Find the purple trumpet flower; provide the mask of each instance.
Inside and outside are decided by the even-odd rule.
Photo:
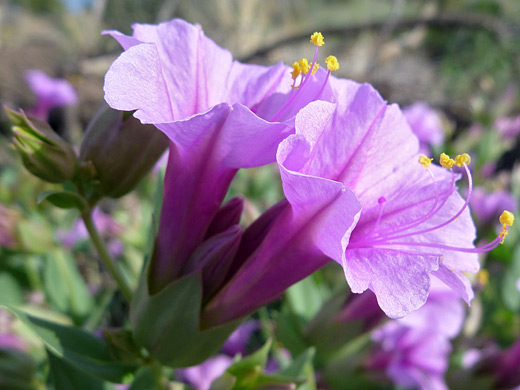
[[[29,70],[25,72],[25,78],[30,88],[36,97],[36,105],[28,112],[30,116],[46,121],[50,112],[54,108],[76,104],[78,99],[75,91],[71,84],[66,79],[55,79],[50,77],[41,70]]]
[[[357,294],[369,289],[374,292],[383,311],[392,318],[401,317],[423,305],[427,298],[433,274],[469,302],[474,297],[470,284],[462,272],[477,272],[479,268],[477,253],[492,249],[502,241],[513,221],[512,213],[508,213],[500,219],[504,230],[497,239],[483,248],[474,248],[475,229],[467,207],[471,193],[471,176],[467,166],[469,155],[462,155],[453,160],[443,154],[440,163],[448,169],[428,165],[432,160],[418,154],[418,142],[397,105],[388,105],[371,86],[333,78],[331,82],[337,103],[313,102],[299,112],[296,118],[296,134],[290,136],[280,144],[277,155],[286,198],[246,231],[232,268],[237,270],[227,283],[205,308],[202,319],[207,323],[224,323],[248,314],[258,307],[278,297],[288,286],[306,276],[332,259],[341,264],[352,291]],[[468,176],[470,190],[466,201],[457,193],[455,183],[459,176],[453,169],[456,163]]]
[[[144,123],[151,123],[166,134],[171,140],[159,229],[152,258],[150,283],[151,291],[155,292],[193,269],[190,258],[195,249],[207,238],[207,231],[217,213],[231,181],[238,169],[264,165],[274,161],[278,143],[294,131],[294,117],[298,110],[314,99],[330,99],[329,72],[320,69],[315,73],[307,62],[302,62],[303,69],[294,67],[292,89],[289,68],[281,64],[270,67],[243,64],[233,60],[231,54],[206,37],[201,29],[181,20],[173,20],[156,26],[135,24],[132,37],[113,31],[105,32],[116,38],[126,51],[112,65],[105,78],[105,98],[111,107],[121,110],[136,110],[134,115]],[[297,89],[295,83],[301,74],[301,81]]]
[[[419,388],[423,390],[443,390],[447,389],[444,379],[444,375],[448,366],[449,356],[451,350],[450,339],[456,336],[461,330],[465,316],[464,308],[461,301],[453,291],[433,277],[430,294],[425,305],[401,319],[390,322],[373,332],[373,339],[380,344],[368,364],[370,368],[384,370],[396,385],[406,388]]]

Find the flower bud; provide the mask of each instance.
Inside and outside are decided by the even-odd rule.
[[[235,197],[230,200],[221,207],[216,214],[207,230],[205,238],[209,238],[226,230],[230,227],[234,225],[239,224],[241,216],[243,209],[244,199],[240,197]]]
[[[203,293],[203,301],[207,301],[222,285],[227,275],[234,257],[238,249],[242,233],[242,228],[238,225],[233,225],[227,230],[208,239],[199,246],[193,253],[188,261],[184,274],[189,274],[197,270],[202,270]]]
[[[96,189],[100,195],[115,198],[121,197],[132,190],[143,177],[147,174],[167,148],[168,144],[168,138],[152,125],[145,125],[133,117],[105,106],[97,114],[91,121],[88,126],[80,148],[80,160],[83,166],[90,161],[96,170],[95,181]]]
[[[13,140],[13,145],[20,155],[24,165],[32,174],[46,181],[53,183],[59,183],[70,180],[74,177],[77,159],[74,151],[71,145],[63,139],[56,133],[52,129],[47,123],[37,119],[29,117],[22,112],[16,112],[5,107],[5,110],[12,124]]]

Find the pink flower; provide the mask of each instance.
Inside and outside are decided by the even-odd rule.
[[[77,104],[77,95],[74,89],[70,83],[63,79],[55,79],[50,77],[40,70],[29,70],[25,72],[25,79],[36,97],[36,104],[29,112],[30,115],[42,120],[47,120],[50,112],[53,108]]]
[[[232,364],[233,360],[232,358],[225,355],[217,355],[199,364],[199,365],[177,370],[177,375],[184,381],[188,383],[197,390],[209,390],[213,381],[224,373],[228,367]]]
[[[425,103],[419,102],[403,109],[403,113],[407,120],[412,130],[419,140],[420,144],[420,148],[422,152],[426,153],[430,150],[430,146],[440,146],[444,141],[444,133],[441,121],[438,114],[429,106]]]

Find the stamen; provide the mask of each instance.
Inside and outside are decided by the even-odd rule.
[[[299,63],[300,62],[294,62],[292,65],[293,70],[291,73],[292,79],[295,81],[297,77],[301,74],[301,69]]]
[[[419,158],[419,163],[426,168],[428,168],[433,160],[433,158],[429,158],[425,155],[421,155]]]
[[[502,230],[500,234],[499,233],[499,237],[501,237],[501,241],[500,244],[503,244],[505,240],[505,237],[509,234],[508,229],[511,226],[513,226],[514,220],[514,215],[510,212],[508,210],[504,210],[501,215],[499,219],[499,221],[502,225]]]
[[[332,55],[331,55],[327,57],[325,61],[330,72],[335,71],[337,71],[339,68],[339,63],[336,57]]]
[[[465,153],[461,155],[457,155],[454,161],[455,165],[458,167],[462,167],[465,165],[463,164],[469,165],[471,161],[471,157],[466,153]]]
[[[446,193],[446,195],[441,203],[438,205],[440,196],[438,188],[438,184],[430,169],[425,169],[431,178],[434,186],[434,190],[435,194],[434,201],[430,209],[424,214],[420,217],[412,221],[405,223],[397,228],[389,228],[381,230],[375,233],[379,236],[383,236],[386,234],[394,234],[404,232],[409,230],[414,227],[418,226],[425,222],[442,209],[451,194],[455,189],[455,176],[452,171],[451,177],[452,177],[450,188]]]
[[[312,63],[309,66],[309,62],[305,57],[292,64],[293,70],[291,74],[293,81],[292,88],[297,89],[296,93],[290,93],[286,101],[283,105],[269,121],[278,121],[285,115],[292,105],[298,95],[310,78],[310,77],[316,73],[319,68],[319,64],[316,62],[318,54],[319,48],[324,45],[324,39],[322,33],[316,32],[311,35],[310,42],[314,44],[316,48]],[[328,79],[328,74],[324,84],[320,90],[316,98],[320,96]],[[299,86],[296,86],[296,80],[298,76],[301,76],[301,81]]]
[[[447,155],[448,154],[442,153],[440,156],[440,165],[445,168],[450,169],[452,168],[455,163],[456,162]]]
[[[306,74],[309,72],[310,68],[310,66],[308,60],[305,58],[303,58],[298,61],[298,62],[301,74]]]
[[[449,190],[445,199],[439,207],[434,206],[433,215],[440,211],[453,191],[455,177],[451,167],[454,165],[463,167],[467,176],[468,182],[468,193],[464,203],[457,213],[445,221],[435,226],[418,231],[401,234],[395,234],[408,231],[413,227],[422,224],[430,215],[423,216],[417,220],[392,230],[387,229],[377,232],[377,237],[371,236],[371,233],[378,228],[383,215],[383,205],[387,200],[383,197],[379,198],[380,210],[374,226],[368,234],[364,234],[362,239],[351,241],[349,248],[353,249],[357,248],[374,247],[384,248],[397,246],[404,247],[416,247],[433,248],[468,253],[482,253],[490,251],[503,243],[505,238],[508,234],[509,227],[513,226],[514,220],[514,216],[510,211],[506,210],[502,213],[499,219],[502,226],[502,231],[494,240],[487,244],[480,247],[468,248],[459,247],[430,242],[402,241],[394,241],[400,239],[425,234],[442,228],[456,220],[466,209],[469,203],[473,186],[471,174],[467,166],[472,160],[468,154],[457,155],[454,160],[447,155],[443,153],[440,158],[441,163],[445,168],[449,168],[452,174],[452,188]],[[423,166],[428,167],[431,163],[432,159],[425,156],[420,156],[419,161]],[[435,204],[437,204],[438,197],[436,193]],[[433,176],[429,170],[428,171],[434,180]]]
[[[320,47],[324,45],[324,38],[321,32],[315,32],[311,35],[310,39],[310,43],[312,43],[315,45]]]

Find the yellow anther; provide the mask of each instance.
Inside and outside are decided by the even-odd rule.
[[[310,39],[310,43],[320,47],[324,45],[324,39],[323,35],[319,32],[315,32],[311,35]]]
[[[319,68],[319,64],[317,63],[315,63],[312,71],[312,74],[315,74]]]
[[[455,158],[455,165],[459,167],[463,167],[465,165],[469,165],[471,161],[471,157],[466,153],[465,153],[461,155],[457,155]]]
[[[425,155],[421,155],[419,158],[419,163],[426,168],[428,168],[433,160],[433,158],[429,158]]]
[[[303,74],[308,74],[308,73],[310,70],[310,65],[307,59],[305,58],[303,58],[298,61],[300,69],[300,72]]]
[[[440,156],[440,165],[445,168],[450,169],[452,168],[455,163],[456,162],[447,155],[448,154],[442,153]]]
[[[502,225],[513,226],[514,220],[514,214],[507,210],[504,210],[501,215],[499,219],[499,220]]]
[[[329,70],[332,72],[333,71],[335,71],[339,69],[339,63],[336,57],[332,55],[331,55],[327,57],[325,61]]]
[[[505,210],[506,211],[503,211],[499,219],[499,220],[502,225],[502,230],[499,236],[502,237],[501,244],[503,244],[505,240],[505,237],[509,234],[508,229],[508,227],[513,226],[514,220],[514,214],[509,211]]]
[[[291,73],[293,81],[294,80],[301,74],[301,69],[299,63],[300,62],[294,62],[292,65],[293,70]]]

